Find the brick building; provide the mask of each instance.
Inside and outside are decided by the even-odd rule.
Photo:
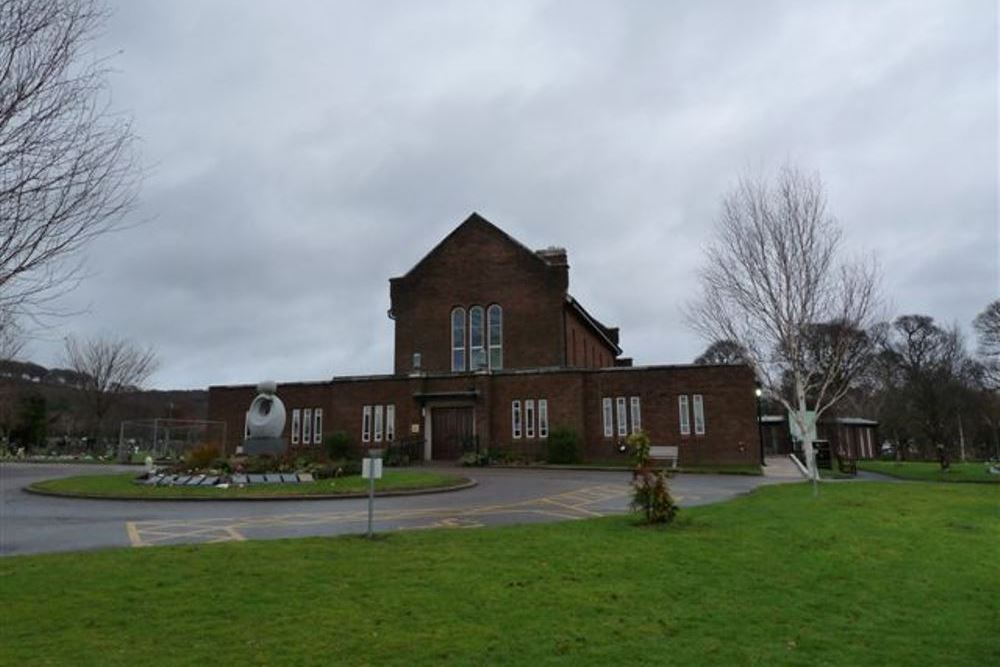
[[[409,440],[427,460],[455,460],[467,449],[505,450],[522,457],[543,458],[549,431],[560,426],[578,433],[584,459],[604,461],[622,457],[616,447],[628,434],[642,429],[655,444],[679,445],[681,464],[754,464],[759,458],[753,372],[746,366],[661,365],[636,367],[622,355],[618,328],[603,325],[568,292],[569,266],[565,249],[530,250],[479,215],[471,215],[403,276],[390,279],[391,319],[395,326],[393,375],[334,377],[330,381],[282,384],[278,391],[290,415],[285,433],[289,444],[319,446],[325,435],[345,431],[357,448]],[[255,393],[254,385],[209,387],[209,418],[229,423],[227,449],[232,452],[241,443],[246,410]]]

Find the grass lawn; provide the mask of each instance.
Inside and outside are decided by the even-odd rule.
[[[31,487],[46,491],[102,496],[126,496],[138,498],[235,498],[268,497],[294,495],[327,495],[366,492],[368,488],[368,481],[356,476],[319,480],[312,483],[288,484],[255,484],[243,488],[233,487],[222,489],[212,487],[160,486],[146,486],[133,483],[138,473],[130,472],[120,474],[79,476],[56,479],[35,483]],[[385,470],[382,479],[376,481],[376,490],[390,491],[427,489],[433,487],[451,486],[466,481],[464,477],[414,470]]]
[[[1000,483],[1000,475],[992,475],[987,472],[988,464],[984,463],[952,463],[949,472],[942,472],[937,462],[906,462],[884,461],[858,461],[859,469],[906,479],[921,481],[950,482],[975,482]]]
[[[666,665],[1000,665],[1000,585],[996,558],[1000,535],[1000,486],[856,483],[823,485],[819,499],[806,484],[772,486],[729,503],[682,510],[677,523],[665,530],[636,527],[625,517],[482,529],[397,532],[372,542],[357,537],[249,542],[13,557],[0,560],[4,621],[0,625],[0,664],[131,665],[137,664],[402,665]]]

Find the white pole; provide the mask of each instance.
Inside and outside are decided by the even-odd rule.
[[[960,441],[960,457],[963,464],[966,460],[965,445],[964,433],[961,415],[959,412],[958,417],[958,421]]]
[[[369,491],[368,514],[368,531],[367,536],[369,539],[373,538],[373,512],[375,481],[375,471],[374,458],[368,458],[369,470]]]

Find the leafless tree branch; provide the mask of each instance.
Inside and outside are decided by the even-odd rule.
[[[122,393],[138,390],[141,386],[158,367],[157,356],[151,347],[143,348],[124,338],[108,337],[98,337],[82,341],[69,336],[65,341],[65,360],[68,367],[80,375],[83,380],[81,387],[93,412],[95,431],[99,437],[102,433],[105,418]]]
[[[134,202],[141,176],[130,119],[110,110],[106,61],[93,56],[89,48],[108,15],[95,0],[0,0],[0,311],[30,311],[73,286],[80,275],[79,251],[96,237],[117,227]]]
[[[741,344],[767,395],[781,403],[796,419],[809,410],[821,415],[843,397],[864,366],[870,348],[864,333],[875,323],[880,308],[879,275],[874,259],[840,261],[841,230],[827,210],[826,196],[820,179],[787,165],[771,180],[746,175],[723,200],[722,209],[700,278],[702,291],[699,299],[687,306],[688,321],[708,341],[729,340]],[[804,446],[815,475],[811,441]],[[809,431],[804,421],[798,424],[802,433]]]

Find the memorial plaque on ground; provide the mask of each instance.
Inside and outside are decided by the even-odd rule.
[[[258,483],[265,483],[266,479],[264,475],[260,474],[251,474],[247,476],[247,483],[251,484]]]
[[[298,483],[299,480],[295,474],[282,473],[280,476],[282,481],[286,483]]]
[[[185,483],[185,485],[195,486],[199,485],[205,476],[203,475],[194,475],[189,478]]]
[[[315,481],[313,475],[310,473],[302,473],[298,475],[298,477],[300,482],[305,483],[310,483]]]
[[[215,476],[206,476],[201,482],[201,486],[213,486],[219,481],[219,477]]]
[[[243,474],[233,474],[231,481],[233,484],[244,485],[248,483],[247,475]]]
[[[281,475],[272,473],[265,475],[264,482],[269,484],[280,483],[282,482]]]

